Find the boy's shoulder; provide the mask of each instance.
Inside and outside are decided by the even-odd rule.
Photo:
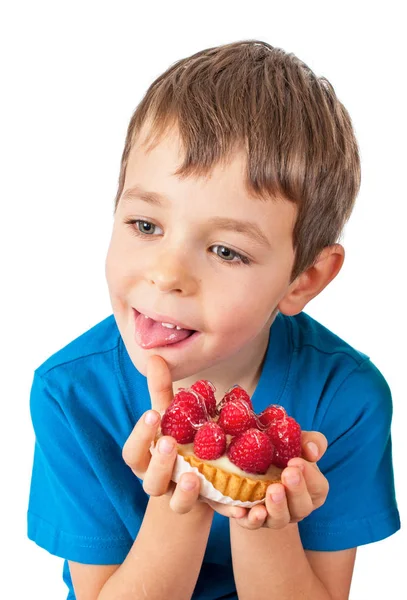
[[[77,337],[65,346],[53,354],[48,358],[36,369],[36,373],[41,376],[45,375],[56,368],[97,355],[108,353],[115,349],[119,343],[120,335],[114,316],[110,315]]]
[[[361,420],[370,423],[369,427],[376,427],[379,422],[387,426],[391,420],[392,406],[391,391],[383,374],[366,354],[356,349],[326,327],[305,313],[301,313],[293,317],[284,317],[289,325],[292,353],[292,358],[286,380],[284,401],[288,403],[290,410],[305,429],[323,431],[330,441]]]
[[[291,334],[293,349],[297,351],[307,350],[305,349],[315,350],[329,361],[334,355],[338,355],[346,362],[350,364],[359,365],[367,360],[369,356],[353,347],[343,339],[306,313],[302,312],[292,317],[288,318],[291,328]]]

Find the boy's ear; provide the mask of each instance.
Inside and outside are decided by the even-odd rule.
[[[285,295],[280,302],[278,306],[279,311],[284,314],[290,316],[297,314],[302,311],[306,304],[320,293],[336,276],[339,272],[343,264],[345,253],[344,248],[339,244],[334,244],[323,249],[314,264],[298,276],[290,285]]]

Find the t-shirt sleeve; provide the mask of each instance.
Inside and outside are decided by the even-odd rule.
[[[69,560],[89,564],[119,564],[124,560],[132,544],[132,539],[108,494],[99,475],[96,475],[92,461],[81,443],[81,436],[71,425],[55,393],[51,393],[49,384],[36,371],[31,389],[30,404],[32,421],[35,433],[35,447],[28,512],[28,537],[50,553]],[[94,445],[102,462],[104,448],[98,448],[96,441]],[[133,476],[134,486],[141,486]]]
[[[365,360],[349,374],[337,390],[330,402],[319,429],[328,438],[328,448],[318,465],[329,481],[329,491],[326,503],[298,524],[304,548],[309,550],[332,551],[355,547],[377,541],[389,536],[400,528],[400,523],[395,496],[390,428],[392,416],[392,401],[390,389],[381,373],[369,360]]]

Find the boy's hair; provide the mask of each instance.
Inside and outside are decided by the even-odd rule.
[[[247,191],[255,197],[264,199],[282,197],[297,204],[298,213],[293,233],[295,260],[291,276],[292,280],[314,263],[322,249],[337,242],[344,226],[351,213],[360,184],[360,162],[357,144],[348,112],[338,99],[332,86],[326,78],[316,76],[309,67],[292,54],[261,41],[247,40],[204,50],[175,63],[152,83],[131,118],[121,163],[119,183],[115,204],[116,209],[123,189],[128,158],[136,138],[144,124],[151,123],[145,143],[150,150],[172,126],[178,127],[185,160],[175,174],[181,177],[205,175],[219,162],[227,162],[236,150],[243,150],[247,158]]]

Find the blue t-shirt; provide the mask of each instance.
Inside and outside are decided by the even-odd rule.
[[[90,564],[119,564],[124,561],[140,528],[148,500],[140,482],[122,459],[122,449],[137,420],[150,406],[146,378],[136,370],[127,352],[113,316],[110,316],[52,356],[35,371],[31,393],[31,412],[36,438],[28,517],[28,537],[46,550],[65,559],[63,576],[70,590],[68,598],[75,599],[67,560]],[[329,481],[330,489],[326,503],[298,524],[304,549],[323,551],[341,550],[380,540],[397,531],[400,525],[394,490],[390,430],[392,411],[391,393],[384,378],[367,356],[355,350],[305,313],[292,317],[278,315],[272,327],[261,377],[252,398],[254,410],[260,412],[270,404],[281,404],[300,424],[303,430],[319,430],[328,438],[328,448],[318,465]],[[228,518],[215,514],[198,582],[193,596],[194,600],[237,599],[232,570]]]

